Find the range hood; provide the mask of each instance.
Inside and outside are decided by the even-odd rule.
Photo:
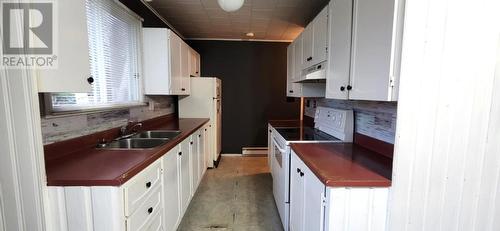
[[[293,82],[296,82],[294,83],[305,82],[322,82],[326,81],[326,61],[324,61],[320,63],[307,68],[303,70],[302,69],[301,76]]]

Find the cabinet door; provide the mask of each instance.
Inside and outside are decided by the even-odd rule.
[[[332,0],[329,5],[329,38],[328,67],[326,81],[326,90],[325,97],[335,99],[348,99],[348,92],[347,87],[349,83],[351,51],[352,4],[353,0]]]
[[[391,100],[392,92],[392,85],[391,80],[392,70],[391,63],[392,55],[395,0],[355,0],[353,19],[353,36],[351,70],[350,84],[352,88],[349,93],[349,98],[357,100],[373,100],[384,101]]]
[[[152,95],[167,95],[172,94],[171,89],[171,84],[172,82],[170,76],[171,70],[171,66],[169,55],[173,53],[169,50],[172,46],[167,45],[171,43],[169,37],[170,32],[165,28],[143,28],[143,43],[142,56],[143,60],[142,65],[144,85],[144,93]]]
[[[169,89],[171,94],[181,94],[182,82],[182,57],[181,53],[182,47],[182,40],[173,32],[169,31],[169,39],[170,53],[169,57],[171,66],[170,73],[170,80],[171,84]],[[169,78],[166,75],[165,78]]]
[[[314,34],[314,27],[313,20],[306,28],[303,32],[302,35],[302,46],[303,52],[302,57],[303,61],[303,65],[301,65],[301,70],[312,65],[313,57],[313,50],[314,42],[313,38]]]
[[[190,171],[190,152],[189,154],[190,148],[189,139],[185,139],[180,145],[180,151],[178,155],[179,156],[178,161],[180,173],[180,186],[181,210],[181,214],[184,214],[189,204],[191,197],[191,193],[190,178],[191,180]]]
[[[180,188],[179,179],[180,179],[178,165],[178,153],[180,152],[180,148],[181,147],[177,146],[167,153],[163,158],[163,181],[164,203],[164,215],[165,213],[164,222],[166,231],[171,231],[175,230],[179,222],[181,217],[180,201],[179,186]]]
[[[189,73],[190,77],[195,77],[196,75],[197,64],[196,61],[196,52],[191,48],[189,48]]]
[[[293,151],[291,157],[290,182],[290,220],[289,229],[291,231],[305,231],[304,226],[304,189],[303,166],[302,162]]]
[[[317,64],[321,62],[326,60],[327,49],[328,27],[328,5],[317,15],[313,22],[313,36],[312,61],[309,61],[311,65]]]
[[[180,95],[189,95],[190,93],[190,83],[189,64],[189,58],[190,60],[189,53],[189,47],[185,42],[181,41],[181,91]]]
[[[198,136],[195,132],[191,137],[190,147],[191,173],[191,195],[194,195],[195,192],[199,182],[199,169],[200,171],[199,164],[199,153],[198,146],[199,138]]]
[[[303,179],[304,201],[303,205],[304,221],[304,227],[307,227],[307,231],[319,231],[323,230],[324,225],[324,199],[325,187],[323,183],[305,166],[302,171],[304,172]]]
[[[200,56],[194,49],[190,48],[189,49],[189,73],[190,77],[199,77],[200,75]]]
[[[195,75],[198,77],[202,76],[201,75],[201,56],[200,54],[196,52],[195,54],[196,58],[196,64]]]
[[[56,5],[58,10],[59,18],[57,25],[58,27],[58,45],[57,53],[58,67],[54,69],[49,69],[37,70],[37,83],[39,92],[68,92],[83,93],[91,91],[91,86],[87,80],[90,76],[89,52],[88,39],[86,9],[86,2],[83,0],[78,0],[74,1],[58,1]]]
[[[300,78],[300,77],[302,73],[302,69],[304,61],[303,58],[303,39],[302,34],[303,36],[304,32],[300,35],[298,36],[294,42],[295,46],[294,47],[294,58],[295,56],[294,70],[295,74],[294,74],[292,79],[294,80]]]
[[[198,170],[199,176],[199,180],[198,184],[200,183],[202,179],[206,169],[205,162],[205,134],[204,129],[200,129],[197,133],[198,133],[198,141],[198,160],[199,172]]]
[[[291,43],[287,48],[287,91],[286,95],[290,97],[292,97],[294,92],[293,86],[292,85],[295,73],[294,66],[295,62],[294,57],[294,49],[295,43]]]

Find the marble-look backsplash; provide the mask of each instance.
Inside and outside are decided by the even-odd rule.
[[[41,117],[43,142],[46,144],[57,142],[73,138],[125,125],[129,121],[141,121],[169,114],[175,113],[174,98],[170,96],[145,96],[145,101],[154,104],[153,110],[150,110],[150,106],[142,106],[105,111],[83,114],[67,115],[51,117]]]
[[[312,117],[314,117],[315,109],[316,106],[320,106],[343,109],[353,109],[355,116],[355,132],[365,135],[390,143],[394,144],[395,136],[397,112],[397,102],[360,101],[336,100],[330,99],[306,99],[305,115]]]

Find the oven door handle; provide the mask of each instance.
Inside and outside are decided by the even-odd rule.
[[[273,138],[273,142],[277,149],[283,154],[287,153],[286,152],[286,149],[284,149],[280,148],[279,144],[278,143],[274,137]]]

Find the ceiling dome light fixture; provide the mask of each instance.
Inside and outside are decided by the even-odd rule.
[[[217,0],[219,5],[224,11],[229,12],[233,12],[239,10],[242,6],[244,2],[244,0]]]

